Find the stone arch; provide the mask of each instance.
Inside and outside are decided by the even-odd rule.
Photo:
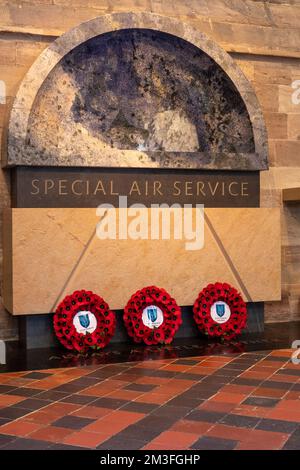
[[[244,170],[260,170],[268,168],[267,138],[263,115],[252,87],[237,65],[226,52],[204,34],[188,25],[173,19],[149,13],[123,13],[102,16],[83,23],[66,33],[52,43],[38,58],[32,66],[22,82],[12,107],[9,123],[6,166],[25,165],[88,166],[122,166],[135,167],[229,169]],[[34,129],[34,140],[39,138],[38,131],[39,123],[45,118],[45,126],[50,125],[51,115],[46,117],[42,107],[48,104],[40,99],[49,83],[55,84],[55,74],[78,49],[86,44],[122,31],[128,32],[141,31],[143,35],[155,32],[167,38],[174,38],[191,48],[195,48],[209,58],[223,74],[224,86],[236,90],[236,94],[245,108],[250,123],[253,146],[249,144],[249,148],[230,151],[230,145],[225,151],[210,152],[207,148],[195,145],[190,147],[185,142],[179,151],[171,145],[159,149],[155,146],[160,138],[156,138],[154,146],[150,144],[149,149],[124,147],[111,145],[101,149],[101,159],[98,154],[93,156],[93,148],[88,156],[79,153],[71,147],[67,150],[68,156],[60,153],[56,155],[45,152],[32,143],[31,129]],[[187,120],[174,114],[170,116],[164,111],[163,120],[164,126],[169,127],[171,122],[178,118],[179,127],[187,130],[192,136],[189,140],[193,140],[193,132],[189,122],[185,128]],[[116,120],[124,120],[124,116],[119,113]],[[41,128],[46,136],[47,127]]]

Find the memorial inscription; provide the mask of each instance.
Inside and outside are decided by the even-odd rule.
[[[122,169],[115,169],[43,168],[37,168],[23,167],[14,169],[14,190],[13,207],[95,207],[103,203],[108,203],[118,206],[118,196],[127,196],[129,204],[141,203],[147,206],[154,204],[203,204],[208,207],[259,207],[259,172],[219,171],[156,170]]]

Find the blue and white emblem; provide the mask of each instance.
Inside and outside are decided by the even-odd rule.
[[[222,301],[217,301],[212,305],[210,310],[210,314],[213,320],[217,323],[222,324],[228,321],[231,315],[230,306],[229,308],[228,304]]]
[[[151,305],[146,307],[143,311],[142,316],[142,320],[145,326],[146,326],[152,329],[157,328],[163,323],[164,319],[162,310],[157,306],[155,305]]]
[[[92,312],[88,311],[80,311],[74,316],[73,321],[74,326],[77,332],[83,334],[92,333],[96,330],[97,326],[97,321],[95,316]]]

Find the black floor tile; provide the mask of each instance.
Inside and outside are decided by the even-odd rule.
[[[259,385],[263,388],[272,388],[286,390],[292,389],[291,388],[293,384],[292,383],[282,382],[271,380],[267,380],[263,382]]]
[[[65,392],[71,394],[79,392],[88,387],[84,386],[86,385],[81,385],[73,384],[73,382],[71,382],[69,383],[63,384],[59,386],[52,389],[52,391],[61,392]]]
[[[190,445],[190,449],[197,450],[231,450],[235,448],[238,443],[236,440],[224,439],[213,437],[203,436],[205,437],[202,437],[198,440],[191,446]]]
[[[63,450],[63,451],[67,450],[66,451],[70,450],[71,451],[83,450],[87,450],[87,449],[83,447],[75,446],[64,444],[55,444],[53,445],[46,450],[51,450],[55,451],[59,450],[59,451]]]
[[[227,413],[223,413],[214,411],[198,410],[194,410],[186,416],[185,415],[185,420],[198,421],[202,421],[212,423],[216,423],[222,419],[226,414]]]
[[[129,390],[141,392],[147,392],[151,391],[156,388],[157,388],[157,385],[145,384],[132,383],[124,387],[125,390]]]
[[[95,401],[93,402],[93,406],[95,406],[112,409],[117,409],[121,407],[124,407],[128,402],[129,401],[118,399],[110,398],[102,397],[104,398],[99,398]]]
[[[23,376],[23,378],[30,379],[40,380],[50,376],[52,375],[51,373],[39,372],[31,372]]]
[[[21,401],[14,405],[15,408],[21,408],[27,410],[34,411],[42,408],[50,404],[51,402],[49,401],[36,398],[28,398],[28,399]]]
[[[179,365],[183,365],[192,366],[197,365],[200,361],[201,360],[186,359],[182,358],[184,359],[179,359],[174,362],[174,364]]]
[[[44,391],[36,395],[35,398],[40,399],[51,401],[59,401],[66,397],[70,395],[69,393],[65,392],[59,392],[51,390],[47,391]]]
[[[31,397],[37,395],[40,391],[41,390],[24,387],[18,387],[11,391],[6,394],[12,395],[28,397]]]
[[[236,377],[231,383],[231,384],[238,385],[255,386],[259,386],[261,385],[263,381],[259,379]]]
[[[16,437],[15,436],[11,436],[0,434],[0,448],[6,445],[7,445],[16,439]]]
[[[274,407],[280,400],[281,399],[268,398],[255,396],[251,396],[244,400],[242,404],[249,405],[264,407]]]
[[[70,429],[74,429],[78,430],[83,428],[88,425],[94,422],[96,419],[80,417],[69,415],[61,418],[60,418],[52,423],[52,426],[61,427]]]
[[[146,442],[137,439],[129,438],[125,438],[114,436],[98,446],[97,449],[100,450],[138,450],[143,448],[146,444]]]
[[[150,413],[154,410],[158,408],[161,405],[156,404],[146,403],[141,402],[137,402],[133,401],[134,402],[129,402],[129,403],[122,407],[122,410],[134,412],[141,413],[145,414]]]
[[[61,402],[66,403],[76,404],[80,404],[85,405],[97,400],[100,397],[94,396],[84,395],[72,394],[74,395],[70,395],[62,399]]]
[[[168,429],[176,422],[176,418],[172,417],[163,417],[152,414],[150,414],[138,421],[138,426],[140,427],[144,427],[148,429],[156,429],[159,434],[164,431]]]
[[[26,438],[17,438],[17,439],[11,442],[5,446],[0,449],[3,450],[45,450],[49,448],[53,443],[48,442],[44,441],[40,441]]]
[[[294,422],[291,422],[283,420],[278,420],[263,418],[258,424],[255,429],[259,429],[261,430],[275,432],[291,434],[292,433],[298,429],[299,424]]]
[[[144,442],[148,442],[158,436],[161,432],[160,430],[151,428],[148,428],[144,426],[140,426],[137,422],[137,424],[134,424],[130,425],[120,432],[114,436],[112,437],[116,438],[120,438],[125,440],[130,439],[139,440]]]
[[[188,408],[184,406],[169,406],[166,404],[161,406],[152,412],[151,414],[162,417],[172,417],[177,419],[184,418],[191,411],[190,408]]]
[[[0,418],[5,418],[10,420],[14,420],[24,416],[29,413],[30,413],[30,410],[23,409],[12,406],[6,408],[0,409]]]
[[[297,437],[291,436],[287,441],[283,447],[283,450],[300,450],[300,439]]]
[[[281,370],[277,371],[277,374],[284,375],[296,376],[300,376],[300,368],[298,369],[279,369]]]
[[[18,387],[14,386],[11,386],[3,384],[1,384],[0,387],[0,394],[6,394],[11,391],[16,389]]]
[[[258,418],[249,416],[245,416],[233,414],[228,414],[227,416],[223,417],[220,421],[221,424],[224,424],[232,426],[241,427],[252,429],[253,428],[258,424],[261,419],[262,418]]]

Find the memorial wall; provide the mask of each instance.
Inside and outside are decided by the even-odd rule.
[[[249,307],[249,316],[259,323],[264,309],[265,321],[279,320],[286,321],[299,315],[297,265],[299,218],[297,205],[282,208],[281,189],[297,180],[297,139],[294,108],[288,109],[282,93],[287,93],[290,78],[297,78],[298,53],[286,41],[268,50],[266,31],[257,16],[249,18],[242,37],[237,10],[233,24],[232,12],[224,11],[224,23],[238,37],[231,43],[225,26],[218,29],[217,19],[210,33],[198,1],[190,13],[187,6],[178,3],[178,16],[173,20],[167,6],[161,17],[151,12],[104,15],[96,10],[84,10],[87,18],[78,17],[73,29],[57,39],[49,24],[48,30],[10,25],[0,47],[22,37],[23,29],[32,35],[26,38],[29,57],[23,59],[24,81],[11,86],[8,119],[4,125],[2,159],[4,168],[3,177],[12,182],[10,188],[3,183],[8,207],[4,211],[4,278],[3,293],[6,312],[1,313],[7,336],[17,334],[15,316],[27,317],[33,325],[34,315],[49,317],[64,296],[77,288],[91,289],[103,295],[113,309],[122,309],[133,291],[151,283],[167,289],[182,307],[190,306],[204,285],[217,280],[228,282],[240,290]],[[185,240],[174,239],[174,226],[169,239],[99,239],[95,232],[98,221],[96,207],[100,204],[119,205],[120,197],[125,197],[128,204],[142,204],[147,215],[152,204],[190,204],[194,214],[197,204],[204,204],[204,240],[202,249],[186,250]],[[265,100],[266,84],[274,91],[274,99]],[[245,36],[249,29],[260,31],[261,37]],[[16,53],[11,69],[20,67]],[[17,22],[17,17],[6,16],[7,28],[9,20]],[[213,17],[213,7],[205,5],[206,10]],[[35,63],[25,76],[25,71],[35,58]],[[288,34],[279,24],[280,35]],[[118,221],[122,213],[120,207],[116,216]],[[84,13],[80,6],[73,11]]]

